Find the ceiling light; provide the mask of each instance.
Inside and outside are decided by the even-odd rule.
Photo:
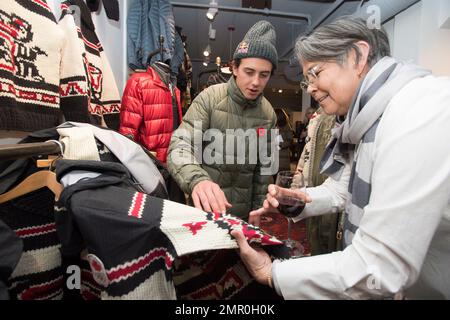
[[[203,66],[206,66],[204,67],[208,66],[208,62],[204,61],[203,64]]]
[[[211,21],[213,21],[218,12],[217,3],[213,0],[212,0],[210,4],[210,8],[208,10],[206,14],[207,19]]]
[[[279,88],[278,93],[282,94],[284,92],[282,91],[284,90],[280,89]]]
[[[211,53],[211,49],[209,44],[208,44],[205,49],[203,53],[203,54],[205,57],[209,57],[210,53]]]

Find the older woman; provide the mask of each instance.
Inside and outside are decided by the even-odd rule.
[[[345,207],[344,239],[345,249],[341,252],[284,261],[272,261],[262,249],[250,247],[241,233],[232,231],[240,247],[241,257],[252,275],[260,282],[272,286],[286,299],[345,299],[390,298],[400,293],[409,298],[450,298],[450,152],[448,143],[450,116],[450,78],[437,78],[418,66],[402,63],[390,57],[389,43],[386,33],[379,29],[369,29],[364,20],[353,17],[344,17],[308,35],[299,39],[295,47],[305,75],[304,86],[326,113],[336,115],[340,126],[334,133],[322,160],[322,171],[330,176],[322,185],[307,190],[308,195],[270,185],[264,207],[251,213],[253,222],[261,214],[275,209],[278,205],[277,198],[287,193],[305,200],[308,204],[298,219],[330,213]]]

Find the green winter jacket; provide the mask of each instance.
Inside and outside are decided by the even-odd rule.
[[[270,130],[275,128],[276,122],[276,115],[270,103],[262,96],[253,101],[247,100],[237,86],[233,76],[227,83],[211,86],[199,94],[193,102],[183,119],[181,126],[173,133],[168,153],[168,170],[184,192],[190,195],[196,184],[204,180],[210,180],[218,184],[224,192],[228,201],[234,206],[227,212],[246,220],[250,211],[261,207],[267,193],[267,189],[272,180],[271,175],[260,175],[262,165],[258,154],[256,161],[249,161],[249,147],[251,143],[257,154],[258,147],[247,136],[239,143],[236,137],[239,133],[229,129],[241,129],[245,132],[250,132],[257,136],[257,132],[262,133],[261,128],[265,128],[266,140],[270,146]],[[198,138],[209,129],[215,129],[222,134],[222,140],[213,138],[206,141],[204,135],[201,149],[194,152],[194,121],[198,121],[202,124],[196,132]],[[218,161],[205,161],[203,157],[198,157],[200,150],[202,154],[210,154]],[[235,149],[242,147],[245,142],[245,155]],[[228,147],[226,141],[234,141],[234,148]],[[244,164],[238,164],[238,154],[240,159],[245,158]],[[271,149],[267,152],[270,156]],[[222,146],[223,150],[217,147]]]

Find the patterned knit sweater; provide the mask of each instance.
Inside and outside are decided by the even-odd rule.
[[[65,188],[53,212],[54,196],[48,189],[41,189],[4,204],[0,205],[0,218],[23,242],[24,248],[20,261],[7,282],[11,299],[172,299],[224,299],[256,297],[269,297],[274,291],[257,283],[247,272],[238,255],[230,254],[218,249],[237,248],[236,242],[229,234],[230,228],[241,228],[250,241],[273,245],[275,258],[285,257],[285,247],[277,245],[279,241],[240,220],[230,216],[203,212],[197,209],[147,195],[139,192],[129,172],[108,149],[97,141],[101,161],[61,160],[57,162],[57,176],[62,177],[77,169],[103,173],[99,177],[89,180],[82,180]],[[23,159],[0,165],[0,193],[4,192],[36,170],[33,159]],[[81,271],[81,290],[70,290],[67,286],[69,266],[78,266]],[[199,274],[195,263],[199,256],[189,257],[190,253],[203,251],[202,257],[208,261]],[[36,141],[38,136],[45,137],[45,132],[37,133],[28,142]],[[176,284],[173,280],[173,270],[176,263]],[[177,257],[183,257],[182,263],[177,263]]]
[[[122,165],[101,163],[90,161],[59,160],[57,164],[57,179],[82,171],[103,172],[99,177],[80,180],[72,185],[65,187],[57,204],[55,216],[62,245],[61,252],[66,256],[77,256],[86,248],[88,252],[87,256],[94,278],[102,287],[101,299],[177,299],[177,290],[173,283],[172,270],[176,259],[196,252],[238,248],[230,233],[231,229],[241,229],[250,243],[259,243],[266,246],[276,246],[274,253],[278,258],[286,257],[285,248],[280,241],[237,218],[227,215],[204,212],[192,207],[161,199],[133,190],[132,183],[128,183],[129,175]],[[228,255],[228,268],[222,271],[220,277],[211,270],[200,282],[201,286],[186,285],[185,281],[178,281],[183,284],[182,298],[212,298],[219,299],[230,298],[243,291],[255,289],[255,281],[248,273],[237,255],[233,256]],[[197,275],[184,271],[184,275],[190,279]]]
[[[14,1],[3,1],[0,10],[0,129],[27,131],[32,131],[56,125],[61,121],[59,88],[61,52],[64,41],[64,33],[58,26],[52,11],[45,1],[37,0],[18,0]]]
[[[120,98],[112,73],[101,46],[95,34],[92,22],[77,29],[73,17],[67,14],[68,5],[62,5],[63,10],[62,19],[58,24],[46,0],[9,0],[1,2],[0,11],[0,130],[17,130],[30,132],[55,126],[62,122],[64,116],[65,120],[101,124],[103,117],[109,127],[117,129],[119,120]],[[74,10],[77,14],[82,11]]]
[[[65,119],[72,121],[100,124],[105,121],[108,127],[117,130],[119,126],[120,98],[119,92],[109,63],[102,46],[95,32],[95,27],[89,9],[83,0],[69,0],[62,2],[61,7],[62,12],[59,25],[64,31],[67,38],[63,56],[63,67],[61,73],[61,83],[62,109],[71,112],[78,109],[80,105],[85,106],[94,121],[87,121],[83,119],[85,115],[79,114],[80,119]],[[81,76],[74,76],[74,70],[82,70]]]

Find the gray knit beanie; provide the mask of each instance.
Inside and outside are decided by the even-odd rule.
[[[262,58],[268,60],[274,65],[274,70],[277,67],[278,59],[276,48],[276,34],[273,26],[269,21],[261,20],[252,26],[238,45],[234,53],[233,58],[234,59],[251,58],[249,57]]]

